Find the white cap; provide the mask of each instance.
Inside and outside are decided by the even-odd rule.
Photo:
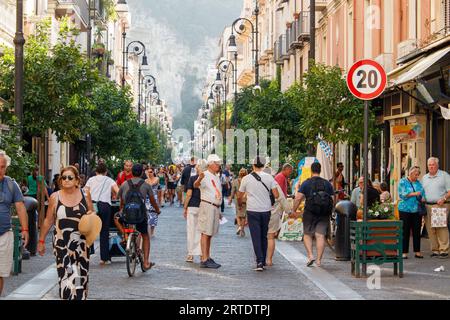
[[[1,150],[0,151],[0,156],[4,158],[5,158],[6,162],[6,167],[9,167],[11,164],[11,158],[7,155],[5,151]]]
[[[207,163],[210,164],[214,162],[221,162],[221,160],[219,156],[215,154],[210,154],[207,159]]]

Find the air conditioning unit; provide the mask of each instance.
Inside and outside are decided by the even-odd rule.
[[[417,50],[418,48],[418,43],[416,39],[409,39],[398,44],[398,57],[399,59]]]
[[[393,59],[393,53],[383,53],[375,58],[375,61],[379,63],[385,70],[388,73],[393,70],[394,66]]]

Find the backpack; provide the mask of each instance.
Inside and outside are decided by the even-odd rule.
[[[330,216],[332,213],[334,203],[331,195],[324,190],[326,190],[325,185],[326,180],[319,178],[311,178],[312,185],[311,188],[311,195],[307,198],[306,209],[313,214],[319,216]]]
[[[143,222],[146,218],[146,209],[145,202],[142,197],[142,195],[140,191],[140,187],[144,184],[144,180],[139,181],[138,185],[134,185],[131,180],[126,181],[129,185],[129,190],[126,195],[124,208],[123,211],[123,217],[126,223],[131,224],[138,224]]]

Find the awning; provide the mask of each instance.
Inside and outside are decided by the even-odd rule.
[[[401,85],[414,80],[418,78],[425,73],[428,69],[441,60],[445,58],[450,51],[450,46],[439,50],[424,57],[423,56],[412,61],[392,71],[388,75],[388,88]]]

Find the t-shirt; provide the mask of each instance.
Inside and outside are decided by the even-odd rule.
[[[133,178],[133,176],[131,172],[129,173],[125,173],[127,172],[124,171],[120,172],[116,180],[117,185],[120,187],[124,182]]]
[[[287,197],[287,179],[285,175],[281,172],[275,176],[275,180],[281,188],[283,192],[285,197]]]
[[[188,207],[198,207],[200,206],[201,198],[201,193],[199,188],[194,188],[194,183],[198,178],[200,176],[196,175],[191,177],[190,178],[186,186],[187,188],[187,190],[192,190],[192,195],[188,204]]]
[[[154,193],[152,187],[148,183],[144,182],[140,188],[140,192],[144,201],[144,203],[147,196],[152,197],[154,197]],[[118,195],[119,199],[120,199],[125,203],[127,194],[130,189],[128,181],[120,187]],[[136,185],[140,182],[144,179],[134,177],[130,181],[135,185]]]
[[[250,174],[246,176],[242,179],[239,191],[247,193],[247,210],[254,212],[269,212],[272,210],[272,206],[269,193],[267,189],[271,190],[277,188],[277,184],[274,178],[270,175],[264,172],[260,172],[256,173],[261,177],[261,183],[254,177]],[[265,185],[264,187],[263,182]]]
[[[425,197],[427,202],[432,203],[436,203],[445,196],[448,191],[450,191],[450,176],[446,171],[438,170],[437,174],[431,177],[429,173],[425,175],[422,179],[422,184],[425,191]]]
[[[28,189],[27,195],[32,196],[36,196],[38,187],[37,182],[42,183],[46,186],[45,181],[43,181],[43,176],[37,176],[37,177],[36,181],[31,174],[30,176],[27,177],[27,181]]]
[[[217,205],[221,205],[222,200],[221,185],[220,178],[218,175],[214,174],[208,170],[204,172],[205,176],[202,180],[200,185],[201,199]]]
[[[324,191],[328,193],[330,196],[334,196],[334,192],[332,184],[328,181],[319,177],[316,177],[308,179],[307,180],[303,182],[299,188],[298,192],[304,194],[306,198],[306,202],[308,202],[313,193],[313,182],[315,179],[319,179],[323,180],[325,189]],[[306,208],[309,206],[307,205],[304,207]]]
[[[189,184],[190,177],[196,175],[195,165],[190,165],[189,163],[183,170],[181,175],[181,179],[180,183],[184,186],[184,191],[186,192],[188,188],[187,187],[188,182]]]
[[[88,180],[85,186],[89,188],[91,194],[92,200],[98,202],[98,201],[107,203],[111,204],[111,195],[112,187],[116,185],[116,182],[110,178],[102,175],[98,175],[93,177]]]
[[[0,235],[2,235],[11,229],[11,216],[10,211],[12,204],[19,202],[24,202],[23,196],[17,183],[11,180],[12,190],[12,194],[8,185],[7,179],[11,179],[5,176],[1,182],[0,180],[0,201],[0,218]]]

